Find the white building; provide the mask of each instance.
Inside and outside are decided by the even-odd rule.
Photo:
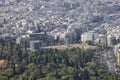
[[[114,46],[114,53],[116,57],[117,61],[118,62],[116,62],[119,67],[120,65],[120,44],[118,44]]]
[[[88,41],[94,42],[94,32],[85,32],[87,33],[83,33],[81,36],[81,42],[86,43],[84,42]]]
[[[111,47],[113,46],[114,42],[113,42],[116,38],[112,35],[108,35],[107,38],[107,45]]]
[[[28,45],[30,38],[30,36],[28,35],[25,35],[21,36],[16,39],[16,43],[20,45],[25,45],[26,43],[28,48],[29,47],[29,43]]]
[[[60,39],[59,37],[60,41],[65,41],[66,37],[66,34],[68,33],[65,32],[60,34]]]
[[[40,48],[40,41],[38,40],[34,41],[30,41],[30,50],[39,50]]]
[[[100,34],[99,37],[99,44],[103,46],[107,46],[107,36]]]

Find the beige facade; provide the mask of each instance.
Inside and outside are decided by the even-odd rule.
[[[116,57],[116,62],[119,67],[120,65],[120,44],[116,45],[115,45],[114,49],[114,53]]]

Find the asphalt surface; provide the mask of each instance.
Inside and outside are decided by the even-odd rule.
[[[100,54],[100,58],[99,56],[100,61],[104,66],[105,64],[105,68],[111,72],[114,73],[116,72],[116,65],[115,67],[116,63],[115,65],[114,55],[113,51],[109,50],[103,50],[102,52],[102,50],[97,54]]]

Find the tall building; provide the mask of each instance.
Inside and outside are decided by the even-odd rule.
[[[101,34],[100,36],[99,34],[99,44],[102,46],[107,46],[107,36]]]
[[[65,44],[68,48],[69,44],[69,38],[66,38],[65,40]]]
[[[117,53],[117,57],[118,55],[117,60],[117,65],[120,66],[120,48]]]
[[[65,41],[66,35],[68,33],[65,32],[63,33],[61,33],[59,38],[61,42],[62,41]]]
[[[86,41],[90,41],[94,43],[94,32],[85,32],[87,33],[83,33],[81,36],[81,42],[86,43]]]
[[[116,59],[117,62],[116,62],[119,67],[120,65],[120,44],[118,44],[114,46],[114,52]]]
[[[40,41],[38,40],[34,41],[30,41],[30,50],[39,50],[40,48]]]
[[[25,46],[25,44],[28,48],[29,46],[30,36],[28,35],[24,35],[22,36],[21,36],[16,39],[16,43],[22,46]]]
[[[111,47],[112,47],[116,38],[112,35],[108,35],[107,38],[107,45]]]

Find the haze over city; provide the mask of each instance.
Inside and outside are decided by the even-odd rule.
[[[119,73],[120,75],[120,0],[0,0],[0,80],[120,80]]]

